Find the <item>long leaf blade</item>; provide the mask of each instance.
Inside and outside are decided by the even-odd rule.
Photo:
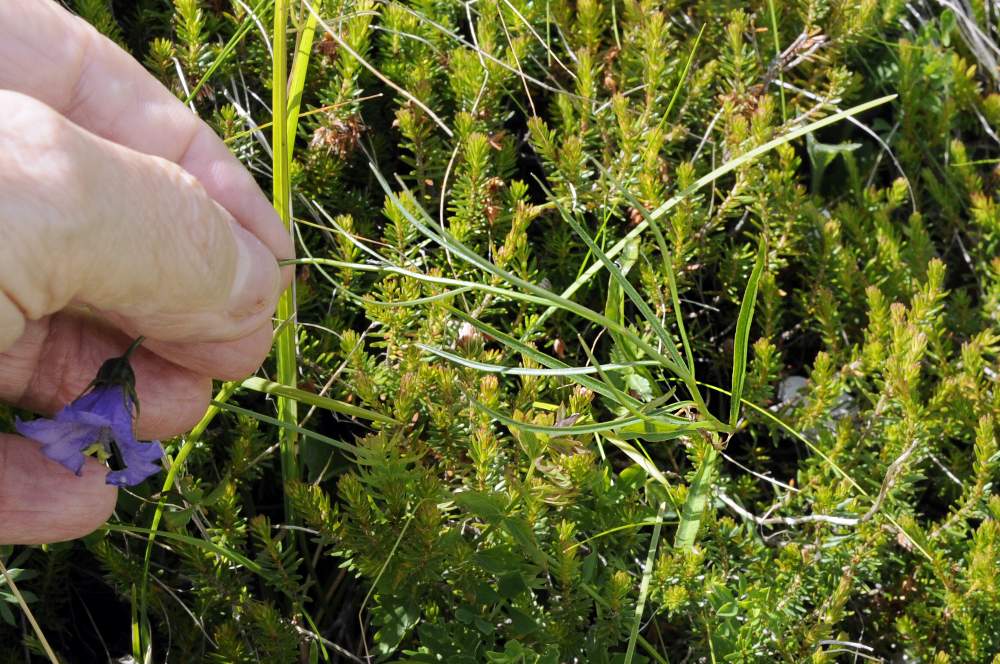
[[[756,260],[742,300],[735,333],[729,424],[735,426],[738,419],[740,408],[740,402],[744,388],[749,340],[749,330],[754,312],[758,286],[766,261],[766,243],[762,240],[758,249]]]
[[[897,94],[891,94],[843,110],[799,128],[769,141],[736,158],[730,160],[700,178],[650,213],[657,220],[692,194],[759,156],[809,133],[889,102],[896,98]],[[597,262],[589,266],[586,271],[560,294],[560,298],[567,299],[592,279],[603,267],[603,263]],[[619,254],[632,239],[642,234],[648,228],[648,222],[644,220],[635,226],[632,230],[605,252],[612,259]],[[558,310],[558,306],[551,306],[538,317],[526,334],[533,331]]]
[[[327,410],[362,419],[390,424],[397,424],[396,420],[380,413],[344,402],[315,394],[294,387],[255,376],[245,379],[240,385],[244,388],[273,395],[277,397],[311,405]],[[297,426],[297,422],[291,422],[291,424]]]
[[[681,511],[679,523],[675,535],[674,548],[689,550],[694,546],[700,526],[703,513],[709,500],[716,461],[718,454],[714,447],[710,445],[688,489],[687,497]]]
[[[634,657],[639,631],[641,624],[655,562],[656,554],[659,543],[663,520],[667,507],[666,501],[661,501],[659,508],[643,570],[635,612],[625,657],[625,664],[631,664]]]

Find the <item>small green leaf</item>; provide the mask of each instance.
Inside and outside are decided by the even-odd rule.
[[[492,635],[496,630],[496,626],[482,618],[477,616],[474,621],[476,628],[481,632],[486,635]]]
[[[653,391],[650,381],[637,373],[632,372],[625,374],[625,382],[626,388],[638,396],[641,401],[647,402],[653,399]]]
[[[736,602],[730,601],[722,605],[717,611],[717,616],[724,618],[731,618],[737,616],[738,612],[738,606]]]
[[[542,567],[546,566],[547,561],[544,555],[538,546],[531,528],[527,521],[520,517],[508,517],[503,520],[504,528],[514,539],[522,550],[530,556],[535,563]]]
[[[516,636],[525,636],[538,630],[538,625],[532,616],[514,607],[507,607],[506,611],[511,620],[511,626]]]
[[[194,506],[189,508],[178,510],[169,510],[164,513],[163,517],[168,527],[175,530],[186,526],[193,516],[194,512]]]
[[[504,510],[499,500],[495,497],[484,493],[473,491],[467,491],[453,495],[453,501],[467,511],[472,513],[488,523],[498,523],[504,516]]]
[[[634,462],[645,471],[650,476],[665,486],[669,486],[667,479],[659,470],[653,462],[637,450],[634,446],[627,442],[613,437],[606,438],[627,455]]]
[[[418,623],[420,616],[419,609],[406,602],[400,601],[389,604],[390,608],[386,610],[377,612],[377,616],[382,619],[382,626],[375,634],[376,650],[383,655],[392,654],[409,632]]]
[[[497,589],[502,596],[511,600],[515,599],[520,595],[528,590],[528,586],[520,573],[510,573],[501,576],[497,583]]]

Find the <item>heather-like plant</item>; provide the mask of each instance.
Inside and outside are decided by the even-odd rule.
[[[1000,590],[993,578],[1000,556],[997,419],[1000,408],[1000,223],[995,6],[859,1],[722,3],[640,0],[320,1],[77,2],[79,13],[132,51],[215,128],[272,190],[299,247],[298,278],[277,312],[274,357],[258,376],[220,385],[211,409],[189,435],[164,443],[170,471],[122,495],[115,521],[82,542],[4,551],[0,609],[8,658],[41,652],[41,637],[68,662],[131,654],[135,661],[677,662],[880,661],[990,662],[1000,653]]]

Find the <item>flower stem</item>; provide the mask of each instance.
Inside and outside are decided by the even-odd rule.
[[[133,352],[145,341],[146,337],[141,335],[136,338],[122,356],[123,359],[129,359]]]

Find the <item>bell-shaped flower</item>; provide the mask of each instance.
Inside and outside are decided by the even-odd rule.
[[[112,468],[105,479],[108,484],[119,486],[130,486],[138,484],[161,470],[159,462],[164,453],[159,441],[141,442],[135,439],[134,418],[138,409],[134,386],[134,376],[127,355],[106,361],[92,384],[84,394],[63,408],[51,419],[38,419],[27,422],[17,420],[15,428],[21,434],[41,443],[44,454],[79,475],[87,455],[94,455],[102,460],[111,462]]]

